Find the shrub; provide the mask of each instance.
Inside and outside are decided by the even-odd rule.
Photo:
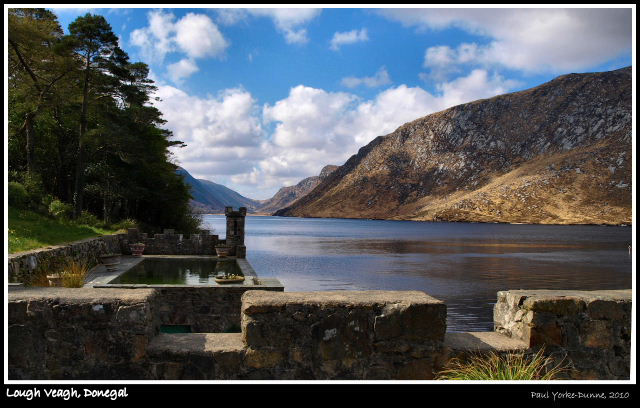
[[[43,200],[45,196],[45,192],[41,177],[34,173],[24,173],[23,178],[23,184],[29,196],[30,204],[33,209],[40,210]]]
[[[568,365],[563,365],[563,361],[556,364],[554,359],[550,356],[544,357],[544,349],[540,349],[537,353],[530,355],[523,353],[511,353],[500,355],[493,352],[486,354],[479,354],[473,355],[466,360],[452,359],[443,370],[438,374],[437,379],[442,380],[554,380],[562,373],[569,369]]]
[[[64,267],[61,272],[62,282],[62,286],[69,288],[79,288],[83,286],[89,270],[87,263],[71,260]]]
[[[47,195],[44,195],[41,202],[44,207],[48,210],[50,206],[50,205],[56,198],[50,194],[45,194]]]
[[[49,214],[57,218],[61,218],[65,219],[71,216],[73,209],[72,205],[63,202],[55,198],[48,206],[48,210]]]
[[[89,212],[85,210],[86,211],[82,211],[81,215],[76,218],[75,222],[78,224],[82,225],[97,226],[101,226],[102,224],[101,220],[97,217]]]
[[[119,221],[116,223],[111,225],[111,229],[120,230],[125,230],[129,228],[134,228],[138,225],[137,224],[136,220],[128,218]]]
[[[21,183],[15,182],[8,182],[8,199],[9,205],[19,209],[23,209],[27,207],[29,203],[29,197],[28,193],[25,188]]]

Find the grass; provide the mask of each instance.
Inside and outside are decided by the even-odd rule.
[[[62,286],[69,288],[79,288],[83,286],[89,269],[87,263],[79,262],[71,260],[66,264],[61,273],[62,279]]]
[[[53,245],[57,245],[92,237],[109,234],[116,232],[118,230],[107,229],[86,225],[80,225],[68,220],[61,220],[47,217],[31,211],[9,207],[8,215],[9,227],[9,253],[19,252]]]
[[[509,353],[505,355],[500,355],[493,353],[472,355],[468,360],[452,359],[444,370],[438,374],[437,379],[444,380],[555,380],[570,368],[562,362],[558,363],[551,357],[545,357],[543,348],[536,353],[532,355],[522,353]]]

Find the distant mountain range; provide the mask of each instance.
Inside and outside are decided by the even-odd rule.
[[[176,171],[182,175],[185,181],[191,188],[191,206],[198,213],[223,213],[226,206],[239,207],[246,207],[249,212],[269,214],[292,204],[298,199],[307,194],[339,166],[327,165],[321,171],[320,175],[306,178],[294,186],[282,187],[272,198],[264,200],[254,200],[243,196],[226,186],[203,179],[196,179],[187,171],[181,167]]]
[[[632,88],[631,67],[609,72],[565,75],[535,88],[460,105],[435,113],[405,124],[389,135],[377,137],[344,164],[323,179],[312,191],[274,214],[283,216],[398,219],[440,221],[498,222],[566,224],[630,224],[632,219]]]
[[[193,198],[191,201],[191,206],[196,212],[205,213],[217,213],[224,212],[225,206],[240,207],[246,207],[248,211],[255,212],[261,202],[245,197],[223,185],[219,184],[203,179],[196,179],[184,169],[180,167],[177,172],[183,176],[185,181],[191,188],[191,194]]]
[[[271,214],[280,209],[291,205],[296,201],[310,192],[322,181],[329,175],[338,168],[338,166],[332,165],[326,165],[321,171],[320,175],[309,177],[304,179],[294,186],[282,187],[272,198],[262,201],[258,211]]]

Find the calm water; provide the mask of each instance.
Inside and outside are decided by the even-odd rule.
[[[353,290],[420,290],[448,303],[448,331],[479,331],[492,330],[492,313],[497,291],[509,289],[616,289],[631,288],[632,268],[628,247],[632,238],[631,227],[519,225],[496,224],[426,223],[403,221],[292,218],[279,217],[246,217],[246,235],[247,257],[259,276],[278,278],[288,291]],[[221,237],[225,236],[225,218],[221,215],[205,215],[203,223]]]
[[[116,284],[160,284],[183,285],[218,285],[215,281],[215,275],[222,272],[240,274],[240,270],[235,261],[218,261],[207,259],[157,259],[152,258],[144,260],[109,283]]]

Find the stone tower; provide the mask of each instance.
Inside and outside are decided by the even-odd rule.
[[[225,207],[226,225],[226,244],[230,249],[230,255],[240,258],[245,258],[246,254],[246,248],[244,244],[245,226],[246,207],[241,207],[235,212],[232,207]]]

